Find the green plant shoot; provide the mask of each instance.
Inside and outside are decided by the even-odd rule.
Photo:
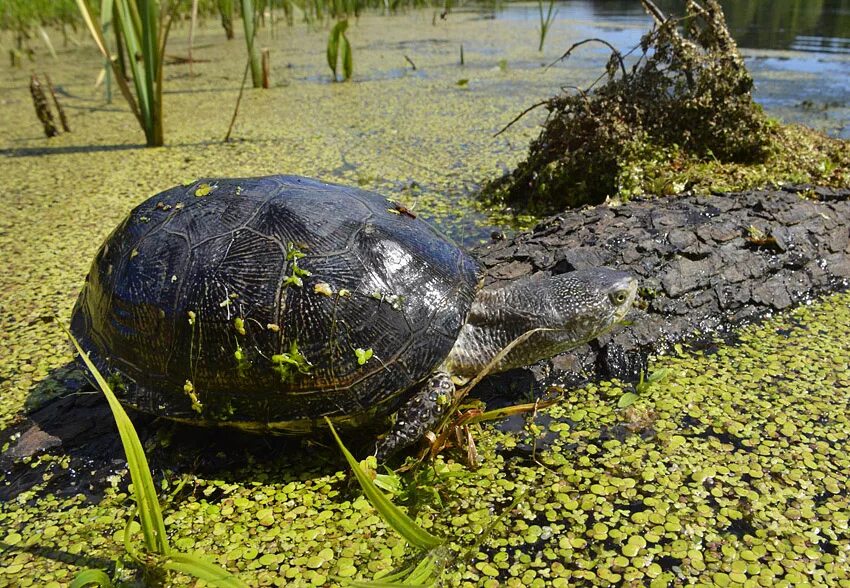
[[[196,577],[221,588],[248,588],[245,584],[227,571],[197,555],[180,553],[172,550],[168,542],[161,510],[155,487],[141,442],[131,421],[106,380],[67,328],[60,323],[106,398],[115,420],[126,456],[146,550],[152,555],[161,557],[152,559],[137,556],[129,541],[129,521],[125,535],[125,544],[131,556],[143,565],[160,565],[162,569],[175,571]],[[80,574],[83,579],[77,585],[83,586],[100,582],[99,586],[110,586],[103,582],[105,576],[87,570]]]
[[[348,27],[348,19],[343,19],[336,23],[330,33],[327,46],[327,58],[328,64],[333,73],[334,81],[338,81],[338,63],[341,57],[342,63],[343,80],[348,80],[352,77],[353,71],[353,57],[350,43],[345,33]]]
[[[538,0],[538,7],[540,23],[539,44],[538,51],[542,52],[546,36],[557,13],[554,9],[554,0],[548,0],[548,9],[544,18],[543,0]]]
[[[164,141],[162,119],[162,69],[165,45],[170,27],[171,19],[162,28],[161,23],[159,2],[155,0],[101,0],[100,14],[115,14],[114,25],[120,33],[118,37],[123,46],[118,49],[130,56],[139,56],[129,60],[135,92],[135,97],[128,84],[118,58],[111,52],[106,43],[101,20],[96,18],[89,0],[76,0],[85,22],[99,50],[111,65],[116,83],[145,133],[147,146],[162,146]]]
[[[434,549],[444,544],[445,540],[430,533],[418,525],[403,511],[392,503],[378,488],[349,451],[343,444],[330,420],[325,417],[330,430],[366,496],[387,523],[412,545],[424,550]]]

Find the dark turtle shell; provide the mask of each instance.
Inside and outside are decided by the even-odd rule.
[[[430,374],[447,356],[465,320],[475,292],[477,265],[468,255],[421,220],[378,194],[293,176],[238,179],[206,179],[162,192],[139,205],[106,240],[96,257],[73,312],[71,330],[101,370],[110,377],[122,401],[142,411],[178,419],[222,423],[258,429],[307,430],[324,416],[362,420],[393,411],[411,388]]]

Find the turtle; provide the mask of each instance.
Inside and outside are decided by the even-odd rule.
[[[107,238],[97,253],[72,312],[71,331],[89,357],[110,382],[121,402],[139,411],[193,424],[230,426],[258,432],[299,434],[325,426],[325,416],[334,424],[357,427],[396,415],[388,433],[374,444],[380,460],[419,440],[443,415],[456,389],[452,377],[470,378],[494,360],[498,353],[521,334],[534,331],[493,365],[495,372],[530,364],[593,339],[622,321],[635,298],[638,283],[630,274],[605,267],[517,280],[501,287],[482,287],[481,266],[475,259],[417,215],[377,193],[296,176],[280,175],[254,178],[203,179],[168,189],[139,204]]]

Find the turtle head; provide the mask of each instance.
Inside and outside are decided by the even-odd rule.
[[[637,296],[637,280],[628,273],[601,267],[551,276],[540,275],[510,283],[500,288],[480,290],[468,319],[446,363],[448,369],[459,375],[475,375],[499,354],[503,356],[491,371],[501,371],[534,363],[585,343],[609,331],[626,316]]]
[[[603,267],[575,271],[554,276],[542,284],[541,296],[549,303],[541,308],[543,326],[553,329],[558,339],[562,339],[567,348],[586,342],[607,332],[615,325],[623,320],[634,302],[637,292],[637,281],[631,274]]]
[[[533,331],[506,356],[498,369],[503,370],[534,363],[542,359],[549,358],[585,343],[606,333],[623,320],[631,308],[637,293],[637,280],[628,273],[603,267],[599,267],[546,277],[541,277],[517,284],[506,296],[506,320],[510,322],[510,316],[521,317],[513,327],[514,332]]]

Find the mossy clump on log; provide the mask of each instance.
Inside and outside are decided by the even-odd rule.
[[[726,191],[748,189],[772,183],[805,182],[839,186],[848,184],[849,144],[800,127],[783,126],[767,117],[752,96],[753,83],[727,27],[717,0],[706,0],[703,5],[688,0],[684,19],[666,18],[652,3],[644,0],[644,5],[653,16],[657,25],[641,39],[642,56],[628,69],[621,53],[612,48],[605,84],[588,91],[565,92],[543,103],[550,113],[539,137],[532,142],[527,159],[512,173],[486,186],[482,197],[534,212],[548,212],[617,197],[624,199],[641,194],[672,194],[691,188]],[[562,58],[566,57],[584,41],[572,46]]]

